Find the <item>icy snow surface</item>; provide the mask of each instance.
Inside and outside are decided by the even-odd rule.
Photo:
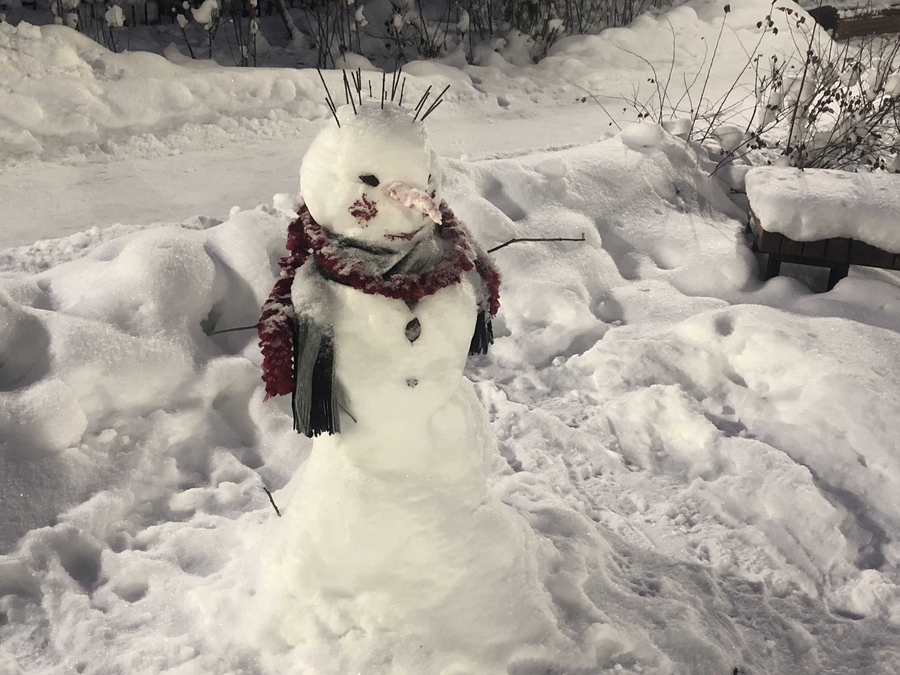
[[[811,241],[836,237],[847,237],[860,240],[893,253],[900,253],[900,175],[882,172],[870,173],[853,173],[845,171],[814,169],[805,171],[786,167],[759,167],[749,171],[746,176],[747,195],[755,213],[768,231],[779,232],[797,241]]]
[[[576,643],[567,666],[540,654],[524,656],[509,670],[513,675],[623,673],[726,675],[900,673],[900,363],[900,282],[894,273],[856,268],[829,293],[814,294],[788,276],[760,284],[738,212],[683,143],[649,124],[594,143],[609,130],[597,107],[544,108],[534,72],[554,68],[570,77],[627,82],[636,74],[619,61],[593,71],[575,55],[612,39],[602,36],[566,40],[547,64],[521,69],[505,64],[464,71],[511,104],[480,122],[488,94],[446,104],[428,123],[444,133],[445,163],[444,197],[485,247],[517,237],[586,235],[586,243],[514,244],[494,254],[505,278],[492,353],[471,360],[465,374],[489,417],[499,447],[489,463],[488,491],[515,511],[538,545],[517,549],[542,575],[558,630]],[[251,127],[218,120],[178,158],[168,154],[187,136],[172,127],[151,148],[140,125],[121,127],[120,157],[76,157],[81,167],[30,160],[3,168],[0,213],[4,249],[0,258],[0,674],[33,674],[398,673],[421,657],[408,632],[371,628],[341,633],[341,615],[301,647],[259,647],[249,630],[268,618],[255,603],[277,519],[262,486],[284,507],[294,479],[305,470],[310,444],[292,431],[288,400],[264,402],[254,334],[237,332],[208,337],[202,330],[252,324],[275,276],[292,210],[304,131],[268,145],[266,124],[250,142]],[[719,5],[695,2],[667,14],[673,25],[715,36]],[[648,17],[616,36],[670,50],[666,20]],[[134,168],[167,186],[179,214],[159,218],[161,194],[130,186]],[[236,175],[264,206],[229,210]],[[273,163],[280,163],[291,192],[270,200]],[[74,202],[117,201],[123,216],[107,216]],[[65,215],[78,207],[88,223],[73,235]],[[769,2],[746,2],[733,13],[766,13]],[[203,166],[190,188],[182,184],[192,157]],[[471,627],[478,634],[502,630],[485,618]],[[29,214],[58,213],[19,224],[23,205]],[[480,672],[461,660],[455,674]],[[227,79],[216,69],[195,78]],[[62,149],[47,132],[38,142]],[[350,607],[363,596],[338,598]],[[715,76],[717,88],[734,78]]]

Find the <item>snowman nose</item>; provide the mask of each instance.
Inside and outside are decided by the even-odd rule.
[[[395,201],[411,209],[422,213],[439,225],[442,221],[442,216],[438,207],[430,195],[423,191],[413,187],[405,183],[397,181],[390,185],[388,189],[391,198]]]

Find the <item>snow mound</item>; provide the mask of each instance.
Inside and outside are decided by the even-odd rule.
[[[254,136],[281,138],[303,136],[303,122],[330,116],[317,74],[308,69],[220,67],[206,60],[185,58],[172,44],[162,50],[169,58],[149,53],[112,53],[68,27],[0,24],[0,109],[0,158],[9,162],[24,156],[67,157],[74,151],[133,155],[215,145]],[[497,117],[506,120],[533,115],[536,108],[557,110],[578,100],[592,106],[585,94],[595,95],[605,108],[597,108],[596,134],[609,133],[622,121],[633,121],[644,108],[653,109],[664,90],[669,103],[699,101],[719,102],[731,88],[736,92],[725,107],[734,125],[745,126],[740,120],[753,114],[755,99],[740,93],[754,89],[754,68],[745,68],[748,55],[757,49],[762,63],[775,54],[780,59],[795,59],[806,37],[793,35],[785,9],[802,12],[790,1],[749,0],[733,4],[727,16],[720,1],[694,0],[661,15],[644,14],[629,26],[607,30],[600,35],[571,36],[558,41],[538,64],[531,64],[529,37],[516,31],[476,50],[476,66],[467,65],[461,49],[439,61],[414,61],[403,68],[408,77],[404,99],[410,107],[430,84],[435,92],[451,85],[437,114],[445,118]],[[338,105],[344,103],[340,73],[329,71],[324,74]],[[725,20],[724,31],[708,79],[709,55]],[[345,63],[369,71],[362,58],[348,53]],[[778,33],[760,27],[769,15]],[[375,97],[378,101],[378,76],[373,74]],[[621,99],[635,103],[621,107]],[[671,70],[676,75],[659,80]]]
[[[41,154],[67,146],[101,145],[142,134],[167,134],[189,123],[225,126],[229,120],[271,117],[284,120],[292,118],[316,119],[328,114],[319,94],[320,85],[314,73],[290,69],[253,69],[206,67],[198,61],[189,67],[173,63],[158,55],[144,52],[115,54],[69,27],[0,23],[0,103],[0,151],[7,156]]]

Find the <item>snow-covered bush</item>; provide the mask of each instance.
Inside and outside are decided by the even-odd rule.
[[[790,65],[774,78],[767,93],[771,102],[769,113],[781,113],[786,127],[783,154],[792,166],[843,169],[863,166],[896,170],[897,156],[900,151],[900,42],[893,38],[871,38],[860,42],[839,44],[830,40],[824,45],[815,45],[811,37],[803,66]]]
[[[461,48],[471,62],[479,52],[488,55],[500,49],[498,41],[505,39],[514,63],[529,63],[543,58],[557,39],[566,35],[595,33],[605,28],[626,25],[645,10],[681,4],[684,0],[375,0],[265,0],[261,8],[256,0],[40,0],[39,5],[50,9],[56,23],[71,26],[112,50],[121,37],[127,37],[129,49],[136,49],[129,31],[144,23],[168,24],[183,37],[193,58],[202,34],[210,53],[229,54],[236,65],[258,65],[270,46],[262,35],[261,16],[278,12],[295,49],[314,48],[318,67],[335,67],[348,54],[362,55],[375,64],[391,64],[445,56]],[[122,25],[107,21],[105,14],[113,5],[122,8]],[[0,0],[0,8],[21,6],[21,0]],[[192,17],[203,30],[195,35],[190,23],[181,24]],[[227,30],[217,31],[223,21]],[[521,33],[522,39],[509,39]]]
[[[213,53],[213,41],[217,33],[220,21],[220,16],[218,0],[203,0],[202,4],[198,7],[192,10],[193,19],[198,23],[202,25],[207,37],[209,58],[212,59]]]
[[[631,102],[639,120],[648,119],[661,124],[700,147],[706,147],[716,159],[715,172],[739,160],[755,164],[772,163],[808,168],[900,170],[900,40],[875,36],[842,43],[836,42],[802,10],[790,5],[773,3],[772,12],[758,21],[759,39],[747,52],[746,63],[731,87],[716,99],[709,99],[706,89],[724,35],[727,40],[728,4],[717,38],[703,67],[689,84],[685,78],[684,93],[676,100],[674,92],[678,90],[673,59],[668,74],[661,74],[648,60],[635,53],[650,68],[650,93],[641,97],[638,84]],[[778,25],[789,32],[796,53],[763,53],[764,38],[778,34]],[[753,79],[752,91],[738,82]]]

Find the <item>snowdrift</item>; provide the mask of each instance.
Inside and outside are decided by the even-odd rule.
[[[644,124],[600,144],[518,160],[447,163],[447,200],[487,247],[516,236],[586,236],[586,243],[514,244],[495,254],[505,278],[495,348],[467,371],[501,441],[490,486],[552,550],[555,561],[546,582],[560,630],[575,637],[591,626],[590,667],[574,652],[565,673],[891,672],[900,667],[898,557],[900,469],[898,368],[900,292],[895,276],[875,271],[844,279],[833,293],[813,297],[799,282],[781,277],[761,286],[735,210],[680,140]],[[245,638],[269,521],[277,517],[262,488],[279,492],[308,456],[308,442],[292,431],[287,401],[264,402],[253,333],[207,336],[203,329],[252,324],[275,275],[292,202],[281,195],[274,206],[234,213],[226,222],[158,227],[113,238],[83,237],[13,250],[3,263],[0,393],[3,556],[0,560],[0,664],[11,673],[111,672],[116,673],[399,673],[418,657],[403,636],[356,632],[285,650],[262,650]],[[535,657],[508,672],[541,673],[552,665]],[[443,672],[477,673],[476,663]],[[28,268],[29,259],[40,259],[43,272]]]
[[[218,67],[209,61],[177,59],[177,64],[150,52],[113,53],[66,26],[33,26],[23,22],[16,26],[0,22],[0,161],[13,162],[23,157],[78,159],[81,153],[132,157],[176,153],[189,149],[217,147],[229,138],[294,138],[308,135],[308,122],[329,117],[318,75],[311,69]],[[730,89],[734,91],[724,108],[729,124],[742,125],[744,116],[753,114],[755,73],[751,58],[796,58],[806,38],[793,35],[785,8],[801,12],[793,2],[760,0],[733,4],[727,16],[723,3],[697,0],[660,15],[643,14],[631,26],[561,39],[537,65],[526,64],[499,48],[470,66],[461,48],[437,62],[416,61],[403,68],[408,75],[407,100],[417,100],[430,84],[436,92],[451,84],[440,113],[442,117],[500,116],[506,118],[530,115],[535,105],[553,108],[582,101],[596,112],[598,133],[611,133],[624,120],[632,121],[646,109],[658,115],[659,99],[665,99],[666,120],[674,106],[684,118],[696,106],[705,113],[716,109]],[[325,72],[332,91],[342,102],[340,73]],[[378,99],[381,72],[368,74]],[[758,27],[769,17],[776,32]],[[595,96],[606,108],[597,108],[587,94]]]

